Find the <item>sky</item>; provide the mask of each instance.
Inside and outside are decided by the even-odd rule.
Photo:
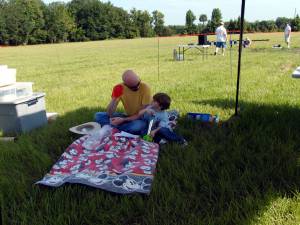
[[[224,21],[237,18],[240,14],[241,8],[241,0],[109,0],[114,6],[121,7],[128,11],[133,8],[141,10],[146,10],[150,13],[155,10],[157,10],[163,13],[165,17],[165,25],[185,25],[185,14],[190,8],[198,20],[200,14],[206,14],[209,20],[210,19],[213,8],[220,8]],[[295,8],[298,14],[300,14],[300,0],[246,0],[245,20],[252,22],[256,20],[267,20],[269,19],[274,20],[278,17],[284,17],[293,18],[295,13]],[[44,0],[45,3],[50,3],[58,0]],[[108,0],[100,0],[103,2],[108,2]],[[63,0],[64,2],[68,2],[68,0]]]

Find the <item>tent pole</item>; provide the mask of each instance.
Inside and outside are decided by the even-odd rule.
[[[158,34],[158,40],[157,38],[158,42],[158,80],[159,82],[160,74],[160,39],[159,41],[160,38]]]
[[[238,66],[237,84],[236,91],[236,97],[235,112],[235,116],[239,115],[238,114],[238,109],[239,91],[240,76],[241,62],[242,48],[243,40],[244,24],[244,20],[245,4],[245,0],[242,0],[241,11],[241,15],[240,30],[239,45],[239,49]]]

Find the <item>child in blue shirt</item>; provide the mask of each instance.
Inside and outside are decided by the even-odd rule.
[[[162,143],[164,139],[168,141],[172,141],[183,145],[187,145],[187,143],[185,139],[181,136],[175,133],[170,126],[169,123],[168,112],[164,111],[170,107],[171,99],[167,94],[163,93],[158,93],[153,96],[153,100],[151,104],[147,107],[146,108],[139,111],[139,116],[143,116],[143,118],[149,121],[153,119],[153,126],[150,134],[153,138],[154,142],[158,143]]]

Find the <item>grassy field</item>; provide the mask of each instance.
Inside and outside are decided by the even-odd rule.
[[[173,61],[173,50],[177,45],[196,42],[196,37],[160,38],[159,43],[157,38],[126,40],[118,40],[0,48],[0,64],[5,64],[18,69],[17,81],[34,81],[34,90],[46,92],[46,107],[48,112],[58,112],[60,116],[57,121],[43,128],[19,136],[17,143],[0,143],[0,200],[2,224],[44,225],[107,224],[153,224],[166,225],[170,224],[213,225],[300,225],[300,219],[300,80],[292,79],[290,74],[300,63],[300,33],[293,33],[291,49],[271,49],[274,44],[284,44],[282,33],[248,35],[252,39],[271,39],[266,42],[258,41],[253,43],[252,47],[243,51],[241,80],[240,117],[233,117],[237,68],[237,47],[227,51],[225,57],[212,55],[213,47],[209,51],[210,55],[203,61],[200,54],[193,50],[187,52],[185,61]],[[165,146],[161,149],[151,195],[133,195],[121,196],[80,185],[67,185],[54,189],[33,185],[36,181],[42,178],[74,139],[68,131],[69,127],[92,120],[95,112],[104,110],[109,100],[112,86],[119,81],[121,73],[128,68],[135,70],[143,80],[151,86],[153,93],[160,91],[169,93],[173,100],[171,108],[178,109],[181,114],[178,130],[189,141],[189,146],[184,150],[175,145]],[[186,112],[207,112],[219,115],[223,122],[221,127],[208,126],[186,119]]]

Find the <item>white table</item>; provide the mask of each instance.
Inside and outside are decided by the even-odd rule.
[[[184,53],[190,49],[193,49],[194,48],[200,51],[202,55],[202,59],[204,60],[205,58],[205,54],[207,59],[208,57],[208,48],[212,45],[198,45],[194,44],[190,45],[182,44],[180,45],[178,45],[179,55],[181,55],[182,53],[183,57],[182,60],[184,60]]]

